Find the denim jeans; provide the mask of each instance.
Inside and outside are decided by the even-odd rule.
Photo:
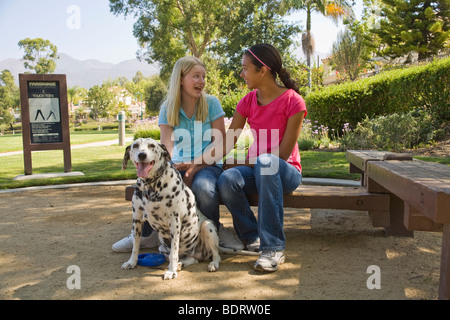
[[[293,191],[301,184],[302,175],[295,167],[274,155],[264,154],[258,157],[254,168],[246,166],[238,166],[224,171],[217,182],[221,199],[232,215],[235,231],[240,239],[250,243],[260,237],[260,251],[276,251],[285,249],[285,237],[283,227],[284,212],[283,207],[283,195]],[[253,214],[246,196],[255,193],[259,194],[258,211],[258,220]]]
[[[191,189],[196,197],[197,206],[205,216],[213,221],[219,231],[219,220],[220,214],[219,207],[220,201],[219,192],[217,186],[217,181],[222,173],[223,171],[221,167],[214,165],[205,167],[198,171],[194,177],[192,182]],[[148,222],[146,221],[143,227],[142,235],[146,237],[151,234],[152,230]],[[180,171],[180,172],[183,177],[186,171]]]
[[[193,179],[191,187],[196,199],[197,205],[201,212],[215,224],[218,232],[220,223],[219,224],[220,213],[219,209],[220,201],[219,191],[217,187],[217,182],[223,171],[221,167],[215,165],[202,168],[199,172],[197,172]],[[184,172],[180,172],[184,177]]]

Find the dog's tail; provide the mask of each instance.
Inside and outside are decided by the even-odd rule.
[[[241,255],[256,256],[260,255],[260,252],[255,252],[243,250],[237,250],[218,246],[219,253],[221,253],[233,255]],[[202,227],[204,221],[208,221],[213,225],[211,220],[205,217],[198,207],[196,209],[197,214],[199,218],[199,223]],[[204,231],[203,234],[207,234]]]
[[[219,245],[219,252],[221,253],[233,255],[242,255],[255,256],[259,256],[260,254],[260,252],[249,251],[245,250],[237,250],[228,248],[220,247]]]

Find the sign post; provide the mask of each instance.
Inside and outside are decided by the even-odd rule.
[[[120,111],[118,114],[119,132],[119,146],[124,146],[125,144],[125,120],[126,120],[124,111]]]
[[[32,175],[32,163],[31,152],[41,150],[58,150],[62,149],[64,153],[64,172],[72,172],[71,156],[67,92],[66,75],[44,74],[19,74],[23,141],[23,147],[25,175]]]

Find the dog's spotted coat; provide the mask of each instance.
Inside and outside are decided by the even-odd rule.
[[[144,139],[140,138],[127,147],[123,160],[122,169],[126,168],[128,160],[132,160],[136,167],[138,172],[137,186],[132,199],[133,221],[133,249],[130,259],[122,265],[122,269],[134,268],[137,263],[143,222],[148,221],[153,229],[157,231],[161,242],[169,253],[169,266],[163,278],[168,279],[177,278],[177,269],[195,263],[199,260],[212,259],[208,266],[208,271],[216,271],[219,266],[220,258],[218,249],[219,241],[216,228],[212,221],[206,218],[197,208],[194,194],[184,183],[180,174],[169,162],[170,156],[166,148],[161,144],[151,139]]]

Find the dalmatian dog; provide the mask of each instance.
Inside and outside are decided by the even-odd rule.
[[[218,270],[221,259],[218,251],[219,241],[218,234],[214,223],[205,217],[196,206],[194,194],[184,183],[180,174],[170,163],[170,155],[165,146],[151,139],[139,138],[126,148],[121,170],[126,169],[129,159],[133,162],[137,170],[137,185],[132,200],[133,222],[133,249],[130,259],[122,265],[123,269],[134,268],[137,263],[143,222],[148,221],[152,228],[158,232],[159,239],[168,255],[169,265],[163,277],[164,281],[177,277],[177,271],[184,267],[202,260],[212,259],[208,266],[208,271],[212,272]]]

